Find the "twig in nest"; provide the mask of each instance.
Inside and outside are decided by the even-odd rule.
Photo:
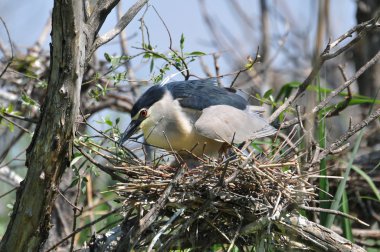
[[[350,215],[342,212],[330,209],[321,208],[315,207],[309,207],[304,205],[300,205],[299,208],[310,211],[323,212],[328,213],[345,217],[358,222],[361,224],[366,226],[369,227],[370,225],[353,216]]]
[[[159,213],[164,206],[173,188],[179,181],[183,177],[184,173],[184,164],[178,170],[176,174],[160,197],[157,201],[144,217],[140,220],[137,227],[135,226],[129,230],[124,239],[124,242],[120,243],[120,246],[127,248],[127,251],[133,250],[138,241],[139,236],[155,221],[159,214]]]
[[[159,231],[156,235],[152,240],[149,246],[147,251],[149,252],[152,251],[154,246],[159,238],[165,231],[174,221],[178,216],[182,215],[186,208],[180,208],[180,209],[176,211],[176,212],[167,222]]]
[[[128,181],[128,179],[126,179],[120,176],[115,173],[116,172],[121,171],[112,167],[111,167],[107,164],[103,165],[98,162],[93,158],[92,158],[90,154],[89,154],[80,147],[81,146],[76,145],[76,147],[87,159],[88,160],[95,165],[100,169],[111,176],[112,178],[113,179],[118,181],[127,183]]]

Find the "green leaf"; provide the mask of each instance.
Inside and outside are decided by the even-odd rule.
[[[104,53],[104,58],[105,56],[106,61],[110,63],[112,59],[112,58],[108,53]]]
[[[71,188],[78,184],[79,180],[79,177],[75,177],[77,178],[74,178],[69,186],[69,188]]]
[[[40,107],[37,101],[34,100],[30,97],[24,92],[22,92],[21,97],[22,102],[24,105],[31,106],[35,106]]]
[[[88,181],[85,176],[84,178],[83,176],[81,183],[81,190],[84,195],[86,192],[87,187],[86,186]]]
[[[150,63],[150,73],[152,73],[154,68],[154,59],[152,59]]]
[[[6,112],[10,114],[13,112],[13,105],[11,102],[6,109]]]
[[[271,96],[273,92],[273,89],[270,89],[264,93],[263,98],[264,98],[268,99],[270,95]]]
[[[358,167],[359,166],[352,165],[352,169],[366,180],[367,184],[369,185],[376,197],[376,199],[372,199],[375,200],[377,199],[378,202],[380,202],[380,191],[377,187],[372,178],[366,174],[363,170]]]
[[[282,88],[280,90],[275,100],[278,101],[282,98],[286,98],[289,97],[292,90],[299,87],[299,86],[303,83],[299,82],[294,81],[296,82],[291,82],[284,84]]]
[[[344,236],[346,238],[351,241],[353,241],[352,227],[351,222],[352,221],[347,218],[343,218],[341,224]],[[349,214],[349,204],[346,189],[343,194],[342,201],[341,211],[344,213]]]
[[[43,81],[39,81],[36,85],[37,89],[38,88],[46,89],[48,85],[48,83],[46,81],[42,80]]]
[[[354,148],[351,154],[351,156],[348,163],[342,179],[339,184],[337,190],[335,194],[333,203],[331,205],[330,209],[334,210],[338,210],[343,194],[345,191],[346,184],[348,180],[350,172],[354,162],[356,155],[358,152],[362,138],[364,133],[364,129],[361,129],[355,143]],[[326,225],[324,225],[328,228],[330,228],[334,222],[335,216],[331,214],[327,216]]]
[[[120,58],[118,57],[112,57],[111,60],[111,62],[110,62],[113,68],[116,68],[120,63]]]
[[[192,51],[194,52],[186,53],[186,55],[191,56],[202,56],[206,55],[206,53],[199,51]]]
[[[72,160],[70,163],[70,167],[71,167],[80,160],[83,156],[81,153],[80,155],[76,157],[73,159]]]
[[[106,124],[112,127],[113,126],[113,122],[107,117],[108,118],[104,118],[106,119],[104,120]]]
[[[11,133],[12,132],[14,131],[14,124],[12,123],[8,123],[8,127]]]
[[[152,54],[150,53],[145,53],[143,56],[143,58],[148,59],[152,57]]]
[[[184,46],[185,38],[183,32],[181,35],[180,44],[181,52],[184,48]]]

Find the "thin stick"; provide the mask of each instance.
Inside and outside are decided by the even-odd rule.
[[[117,208],[93,221],[77,229],[68,235],[50,248],[45,252],[49,252],[52,251],[55,249],[61,244],[72,237],[76,234],[83,230],[88,228],[99,222],[120,211],[121,209],[121,207],[119,207]]]
[[[149,0],[139,0],[123,15],[114,28],[107,32],[103,35],[99,37],[95,40],[93,45],[89,51],[86,61],[88,62],[92,55],[95,51],[96,49],[112,40],[114,38],[128,25],[141,9]],[[90,20],[91,22],[91,17]]]
[[[369,227],[370,225],[353,216],[350,215],[342,212],[330,209],[327,209],[315,207],[310,207],[302,205],[298,207],[299,208],[310,211],[323,212],[328,213],[345,217],[358,222],[361,224],[366,226]]]
[[[312,82],[318,73],[322,66],[324,62],[335,57],[339,55],[350,48],[358,42],[364,34],[371,30],[377,28],[377,21],[380,17],[380,13],[377,17],[366,22],[361,23],[354,27],[334,41],[333,42],[329,42],[325,49],[317,60],[313,68],[308,77],[304,80],[295,93],[294,93],[272,114],[268,120],[271,124],[280,114],[293,104],[293,103],[301,94],[305,92],[307,88]],[[350,41],[344,46],[338,49],[334,52],[329,52],[347,38],[351,38],[353,33],[357,32],[359,34],[355,38]]]
[[[12,62],[14,57],[13,46],[9,31],[6,24],[4,20],[0,17],[0,21],[1,21],[6,31],[7,35],[11,50],[11,56],[2,72],[0,74],[0,78],[2,77],[4,73],[5,73]]]

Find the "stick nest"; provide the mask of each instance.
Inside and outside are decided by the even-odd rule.
[[[114,189],[124,203],[124,212],[126,216],[124,224],[129,229],[138,222],[141,229],[147,224],[150,228],[143,232],[135,242],[137,246],[144,250],[153,248],[161,250],[192,247],[205,249],[215,244],[234,244],[238,246],[257,246],[258,236],[251,235],[260,229],[259,223],[262,218],[276,218],[283,213],[292,211],[300,204],[304,204],[314,198],[314,188],[298,173],[296,157],[288,157],[276,162],[264,155],[255,156],[252,151],[250,155],[236,154],[232,160],[221,162],[210,162],[202,161],[196,168],[188,168],[186,161],[176,167],[164,166],[153,167],[142,165],[132,165],[125,167],[124,173],[129,176],[129,183],[118,183]],[[272,237],[271,242],[283,243],[280,236],[277,240]],[[258,225],[252,230],[252,224]],[[155,217],[148,218],[147,214]],[[267,229],[264,233],[268,234]]]

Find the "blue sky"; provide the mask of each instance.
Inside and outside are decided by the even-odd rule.
[[[211,53],[218,51],[215,47],[209,30],[205,25],[202,17],[198,0],[151,0],[150,4],[154,6],[167,25],[173,39],[174,47],[178,48],[180,36],[183,32],[186,38],[185,51],[200,51]],[[269,0],[268,4],[271,12],[270,19],[272,35],[272,53],[278,46],[277,37],[284,33],[286,19],[289,24],[289,38],[284,46],[290,51],[298,50],[291,41],[297,41],[297,32],[303,32],[308,36],[306,41],[298,41],[300,45],[310,49],[314,47],[315,26],[317,18],[317,9],[318,1],[312,0],[293,0],[289,1],[277,0]],[[0,5],[0,15],[6,22],[14,43],[23,50],[32,45],[38,38],[51,12],[53,1],[39,0],[1,0]],[[242,29],[240,20],[233,8],[230,0],[205,0],[208,12],[218,23],[218,27],[228,34],[236,38],[236,44],[231,44],[231,48],[227,49],[239,53],[243,57],[255,51],[260,44],[260,21],[258,0],[241,0],[237,1],[250,19],[253,29],[247,31]],[[330,1],[331,36],[335,38],[345,32],[355,24],[355,0],[341,0],[339,1]],[[151,7],[145,16],[145,21],[149,29],[151,40],[157,46],[157,50],[163,52],[168,51],[169,39],[165,27]],[[129,42],[130,46],[141,46],[141,35],[132,37],[139,29],[140,24],[138,20],[142,15],[142,11],[127,28],[127,35],[132,38]],[[118,41],[112,41],[107,45],[103,46],[98,53],[99,58],[103,57],[104,52],[116,55],[120,54]],[[227,73],[237,69],[226,57],[220,61],[221,73]],[[110,30],[116,22],[116,15],[114,11],[110,15],[100,33]],[[136,72],[139,79],[149,79],[148,66]],[[279,56],[275,63],[279,68],[287,64],[288,59],[284,56]],[[190,65],[192,72],[204,76],[198,63]],[[4,29],[0,27],[0,38],[3,42],[6,39]],[[123,1],[123,8],[127,9],[134,1]],[[205,57],[205,62],[212,68],[212,57]],[[306,55],[299,55],[299,59],[307,59]],[[133,62],[135,67],[141,62]],[[137,51],[131,48],[131,53]],[[181,77],[177,75],[174,79]]]
[[[186,41],[186,50],[193,51],[215,52],[208,30],[205,26],[200,12],[199,1],[195,0],[151,0],[150,2],[158,11],[170,30],[174,43],[178,43],[181,33],[185,33]],[[1,0],[0,5],[0,15],[6,22],[14,42],[18,45],[20,49],[24,49],[36,41],[51,11],[53,1],[39,0]],[[259,45],[259,35],[254,32],[248,36],[240,27],[236,14],[227,0],[205,0],[206,5],[209,12],[224,28],[227,32],[236,37],[243,46],[239,50],[251,51]],[[311,37],[315,27],[317,0],[293,0],[289,1],[275,0],[269,0],[269,8],[276,9],[287,13],[280,13],[289,19],[291,26],[301,30],[310,29]],[[331,29],[333,37],[338,36],[354,25],[355,5],[354,0],[344,0],[340,1],[331,1]],[[158,50],[167,50],[169,40],[165,29],[154,11],[150,9],[145,17],[145,21],[149,27],[152,40],[158,46]],[[258,0],[241,0],[238,1],[247,14],[252,20],[252,24],[259,32],[259,11]],[[273,31],[281,33],[285,24],[277,17],[281,15],[274,13],[271,17]],[[99,51],[100,56],[106,51],[112,54],[120,52],[118,44],[111,42]],[[101,33],[111,28],[116,21],[116,14],[112,12]],[[127,29],[129,37],[138,30],[139,23],[136,17]],[[138,46],[141,40],[139,36],[131,39],[130,45]],[[244,39],[257,37],[257,42],[244,44]],[[123,1],[123,6],[126,10],[134,1]],[[0,34],[3,41],[6,37],[2,28]]]

